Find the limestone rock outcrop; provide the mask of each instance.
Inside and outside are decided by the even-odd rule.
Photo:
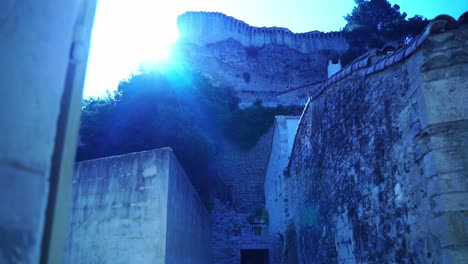
[[[244,22],[220,13],[194,12],[188,12],[178,17],[178,26],[180,38],[176,47],[177,53],[194,69],[210,76],[214,80],[233,87],[240,95],[242,101],[254,101],[258,96],[265,101],[276,100],[269,95],[306,83],[325,80],[327,76],[327,65],[329,57],[336,57],[346,51],[348,46],[343,36],[339,32],[325,33],[315,31],[298,34],[284,28],[260,28],[251,26]]]

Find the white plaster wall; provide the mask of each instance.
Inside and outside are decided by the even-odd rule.
[[[296,134],[298,125],[300,118],[298,117],[287,117],[286,119],[286,123],[288,139],[288,148],[287,150],[288,154],[288,158],[290,156],[294,142],[294,141]]]
[[[337,63],[333,63],[332,60],[329,60],[328,65],[327,71],[328,73],[328,78],[329,78],[339,71],[340,71],[342,67],[341,62],[341,60],[340,59]]]
[[[275,116],[274,135],[265,180],[265,193],[266,207],[269,214],[269,235],[270,263],[279,263],[282,257],[284,244],[278,234],[282,234],[286,238],[286,230],[288,221],[287,208],[288,199],[286,182],[284,180],[283,172],[288,163],[296,133],[297,126],[300,118],[296,116]]]
[[[2,133],[0,141],[0,224],[0,263],[38,263],[49,184],[48,179],[56,131],[56,126],[64,84],[73,27],[79,2],[51,0],[36,1],[28,0],[21,1],[9,0],[1,0],[0,6],[0,97],[3,101],[0,105],[0,122]]]

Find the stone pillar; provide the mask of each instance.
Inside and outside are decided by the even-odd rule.
[[[60,108],[61,98],[63,93],[73,31],[73,26],[77,16],[77,9],[80,1],[45,0],[41,1],[26,0],[22,1],[2,0],[0,4],[0,72],[0,123],[1,127],[0,152],[0,263],[39,263],[40,253],[49,188],[49,176]]]
[[[441,252],[432,252],[432,255],[438,255],[441,263],[464,263],[468,257],[468,134],[468,87],[466,81],[468,73],[467,61],[462,59],[467,47],[453,40],[454,33],[433,36],[426,42],[425,62],[421,68],[422,85],[418,91],[418,104],[420,108],[420,143],[416,150],[416,155],[421,156],[423,162],[424,174],[427,180],[427,193],[430,200],[430,210],[427,225],[430,233],[435,239],[436,248]],[[445,51],[452,48],[451,52]]]

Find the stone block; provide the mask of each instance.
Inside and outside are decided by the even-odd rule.
[[[422,102],[417,102],[420,104],[424,104],[425,113],[421,113],[421,124],[423,129],[432,124],[435,124],[468,119],[468,87],[465,82],[464,78],[458,77],[459,78],[442,79],[424,83],[421,90]],[[445,70],[451,70],[449,68]]]
[[[421,168],[422,166],[422,174],[427,177],[431,177],[437,174],[438,172],[433,151],[432,151],[428,153],[423,157]]]
[[[464,263],[465,263],[468,258],[468,250],[466,246],[464,246],[464,247],[452,249],[448,248],[444,249],[441,250],[440,257],[440,263],[443,264]]]
[[[439,149],[427,153],[423,158],[421,166],[424,176],[431,177],[437,174],[442,174],[461,171],[466,171],[468,164],[466,160],[464,150],[459,150]]]
[[[458,211],[468,210],[468,192],[459,192],[455,193],[448,193],[437,195],[432,197],[432,212],[437,213],[449,212]]]
[[[442,194],[456,192],[463,192],[468,193],[468,171],[460,171],[448,173],[438,174],[432,177],[428,181],[427,192],[429,196],[433,196],[438,194]]]

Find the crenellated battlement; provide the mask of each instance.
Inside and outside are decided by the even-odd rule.
[[[208,44],[226,40],[231,38],[237,40],[245,46],[262,46],[272,44],[285,45],[305,53],[315,52],[319,50],[332,50],[336,52],[343,52],[347,50],[348,46],[341,32],[330,32],[326,33],[315,31],[300,33],[292,33],[288,28],[274,27],[254,27],[242,21],[218,12],[186,12],[178,17],[177,21],[180,38],[198,44]]]

